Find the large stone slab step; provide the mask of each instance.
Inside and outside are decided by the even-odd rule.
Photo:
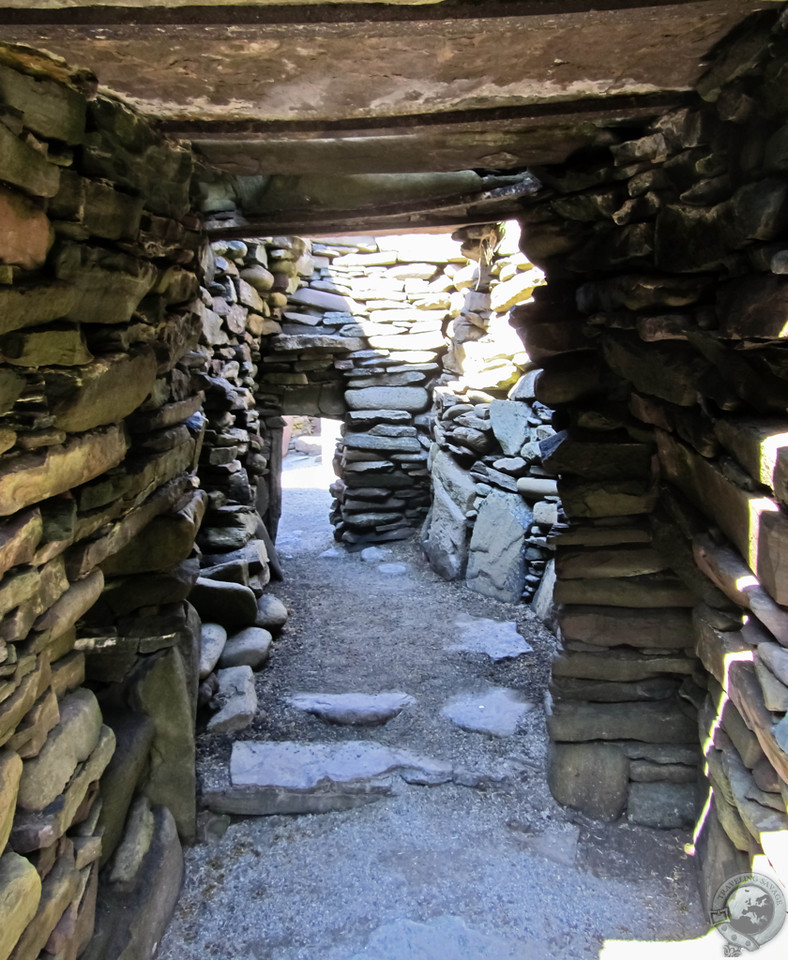
[[[376,800],[392,793],[396,776],[411,784],[437,784],[450,781],[453,775],[452,764],[419,756],[409,750],[389,747],[372,741],[355,740],[338,743],[305,743],[293,741],[242,741],[233,744],[230,766],[230,783],[228,787],[209,790],[204,795],[205,805],[218,812],[247,815],[319,813],[345,809]]]
[[[314,715],[327,722],[342,725],[382,725],[395,717],[406,707],[415,704],[416,700],[405,692],[386,692],[377,694],[349,693],[340,694],[312,693],[298,693],[287,698],[287,702],[294,708]]]

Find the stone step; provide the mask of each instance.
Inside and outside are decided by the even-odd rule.
[[[242,741],[233,744],[230,766],[230,783],[228,787],[209,790],[204,795],[205,804],[215,812],[248,815],[319,813],[345,809],[374,801],[392,793],[396,776],[408,783],[421,785],[445,783],[452,779],[453,771],[450,763],[422,757],[408,750],[389,747],[372,741],[357,740],[340,743],[280,741]]]
[[[484,733],[499,737],[513,736],[522,718],[534,707],[518,690],[501,687],[491,687],[485,691],[463,693],[450,699],[442,708],[441,714],[463,730]]]
[[[299,693],[287,698],[287,703],[299,710],[313,714],[321,719],[331,723],[343,725],[381,725],[398,715],[406,707],[415,704],[415,699],[404,692],[387,692],[376,694],[351,693],[339,694]]]
[[[503,659],[514,658],[534,650],[518,631],[516,623],[512,621],[498,621],[487,618],[480,618],[469,615],[462,615],[455,620],[456,635],[453,641],[443,647],[445,651],[450,652],[486,655],[495,661]]]

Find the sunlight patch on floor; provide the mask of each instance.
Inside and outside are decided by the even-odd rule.
[[[606,940],[599,954],[599,960],[719,960],[724,956],[725,940],[716,930],[712,930],[702,938],[682,941],[657,941],[649,942],[622,940]],[[758,960],[784,960],[788,954],[788,933],[784,928],[774,940],[761,946],[757,952]]]

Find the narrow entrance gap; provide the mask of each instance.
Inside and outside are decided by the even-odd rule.
[[[291,560],[293,554],[319,545],[324,550],[331,549],[334,542],[333,529],[329,517],[332,499],[329,488],[334,479],[332,463],[336,442],[341,426],[341,421],[328,418],[286,418],[296,420],[283,458],[282,471],[282,512],[277,540],[277,551],[284,562]],[[298,427],[306,421],[307,428],[304,432]]]
[[[327,502],[314,486],[317,468],[301,471],[285,459],[283,500],[278,547],[286,578],[275,589],[291,613],[266,670],[257,676],[260,710],[250,728],[202,747],[200,776],[213,794],[214,812],[202,814],[203,844],[189,851],[185,891],[159,954],[166,960],[182,957],[181,944],[188,943],[196,956],[221,946],[222,956],[354,960],[371,954],[390,959],[419,955],[455,957],[597,957],[605,940],[689,939],[705,932],[705,920],[695,911],[691,867],[677,855],[684,835],[593,823],[556,805],[548,792],[545,771],[547,741],[543,704],[555,638],[536,624],[522,603],[505,603],[470,590],[463,580],[446,582],[431,570],[415,538],[381,544],[389,552],[370,561],[344,547],[326,549],[325,514],[313,526],[302,504]],[[232,742],[264,745],[298,744],[298,752],[330,752],[337,783],[313,791],[296,764],[290,767],[291,784],[252,800],[253,788],[230,804],[217,803]],[[328,723],[292,702],[300,694],[342,694],[398,692],[410,698],[386,725],[358,727]],[[531,647],[522,656],[500,660],[450,649],[460,639],[518,638],[515,623]],[[343,780],[341,770],[362,757],[377,775]],[[484,699],[502,688],[516,692],[511,697]],[[490,714],[497,714],[497,731],[490,733]],[[277,759],[269,754],[263,768],[270,771]]]

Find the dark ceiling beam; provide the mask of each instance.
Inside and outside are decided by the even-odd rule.
[[[400,133],[407,129],[422,129],[426,127],[477,124],[502,124],[521,121],[537,120],[555,121],[565,117],[581,120],[608,119],[617,115],[637,117],[651,112],[661,112],[677,106],[687,106],[698,99],[693,92],[666,91],[639,95],[614,95],[606,97],[559,101],[548,100],[516,106],[472,109],[400,116],[355,118],[339,120],[273,120],[269,121],[255,120],[220,121],[212,120],[184,120],[162,121],[159,128],[171,137],[183,139],[239,140],[250,141],[278,136],[306,139],[323,136],[329,133],[334,137],[352,137],[377,136]]]
[[[338,230],[345,232],[436,227],[506,219],[515,215],[526,200],[542,191],[541,183],[529,174],[523,174],[519,180],[475,193],[382,204],[358,205],[352,209],[304,209],[272,210],[257,214],[235,215],[230,218],[208,218],[204,224],[205,233],[212,239],[246,238],[261,235],[297,233],[303,235],[329,234]]]
[[[0,25],[173,25],[244,25],[370,22],[423,22],[450,20],[489,20],[504,17],[542,17],[594,12],[684,6],[688,0],[483,0],[453,0],[414,5],[399,3],[325,3],[273,4],[223,3],[219,5],[196,3],[177,5],[163,3],[150,6],[144,1],[114,5],[83,3],[73,6],[29,6],[27,0],[19,0],[19,5],[0,6]],[[754,10],[763,6],[762,0],[737,0],[744,11],[750,5]],[[691,0],[695,4],[715,3],[719,0]]]

